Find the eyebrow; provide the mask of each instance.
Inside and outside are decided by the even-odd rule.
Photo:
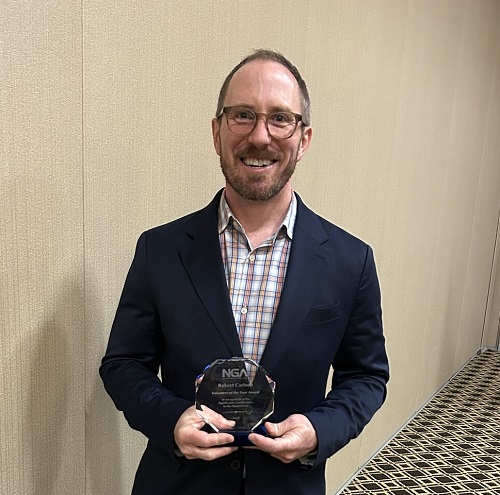
[[[265,112],[267,113],[286,112],[293,113],[297,113],[292,110],[288,107],[284,106],[274,106],[270,108],[269,112]],[[243,104],[239,104],[229,105],[227,106],[235,107],[239,107],[249,109],[255,112],[256,111],[254,106],[247,104],[241,103]]]

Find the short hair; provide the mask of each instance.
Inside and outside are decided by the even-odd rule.
[[[226,78],[220,90],[219,95],[216,112],[216,117],[220,116],[222,111],[224,102],[228,89],[230,83],[235,73],[242,67],[252,61],[257,60],[270,60],[278,63],[282,65],[290,71],[296,80],[298,84],[301,96],[302,104],[302,121],[306,126],[310,125],[310,120],[311,108],[310,99],[306,84],[297,68],[285,57],[281,54],[272,50],[262,49],[258,49],[246,57],[237,65],[231,71]]]

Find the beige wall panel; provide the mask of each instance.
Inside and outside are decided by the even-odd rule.
[[[495,347],[499,346],[500,330],[500,231],[500,174],[500,119],[500,38],[499,36],[495,61],[495,74],[491,88],[484,147],[482,158],[481,178],[480,187],[478,191],[478,200],[477,214],[475,220],[475,232],[478,232],[473,237],[475,244],[480,240],[480,244],[477,249],[483,248],[482,252],[477,252],[477,259],[485,257],[485,262],[492,256],[492,269],[488,289],[487,306],[485,310],[485,325],[483,339],[483,345],[490,347]],[[494,208],[488,209],[486,205],[486,198],[497,198],[497,213],[494,212]],[[492,232],[491,225],[498,225],[496,232]],[[477,301],[478,306],[485,301]],[[474,293],[470,298],[476,300]]]
[[[378,441],[382,443],[389,424],[395,425],[424,403],[480,346],[499,200],[498,183],[500,156],[498,152],[498,134],[484,133],[486,118],[499,119],[499,112],[492,103],[489,89],[492,79],[492,71],[499,56],[498,46],[499,20],[498,3],[419,2],[409,4],[399,102],[393,154],[394,168],[384,178],[390,205],[385,217],[380,210],[373,212],[373,230],[380,229],[383,220],[383,248],[377,251],[384,298],[385,321],[392,372],[388,402],[363,434],[361,443],[350,446],[330,462],[330,469],[345,466],[351,447],[360,450],[360,460],[366,459]],[[483,140],[490,153],[482,159]],[[363,231],[373,235],[368,225]],[[374,235],[375,248],[380,237]]]
[[[308,83],[313,101],[314,140],[310,152],[299,164],[294,184],[304,199],[315,210],[369,242],[375,250],[383,292],[384,314],[392,372],[388,402],[363,434],[329,462],[328,489],[331,494],[481,345],[480,311],[484,311],[489,275],[485,260],[492,247],[498,211],[498,144],[498,99],[490,92],[494,65],[498,59],[499,5],[496,1],[436,0],[334,1],[159,1],[116,3],[84,1],[84,135],[87,433],[87,494],[128,493],[145,439],[130,430],[104,393],[97,372],[121,288],[140,231],[203,206],[223,183],[211,141],[210,124],[222,79],[240,58],[259,46],[282,50],[301,70]]]
[[[465,31],[464,41],[470,48],[469,52],[470,61],[466,59],[463,68],[469,74],[474,73],[476,77],[463,78],[467,100],[471,102],[480,97],[475,107],[476,115],[472,111],[467,111],[468,126],[464,126],[463,135],[479,130],[477,137],[484,136],[484,140],[466,154],[467,160],[480,168],[476,194],[474,212],[470,236],[470,243],[463,299],[455,367],[459,367],[467,360],[477,341],[473,334],[480,335],[479,329],[483,332],[494,250],[494,246],[500,201],[500,153],[498,133],[494,134],[494,128],[498,129],[498,120],[500,116],[499,96],[495,89],[498,85],[498,76],[500,31],[499,27],[500,13],[500,4],[496,2],[486,2],[482,4],[470,4],[470,16],[477,23],[480,19],[484,19],[482,32]]]
[[[467,2],[465,6],[454,95],[453,112],[445,167],[446,172],[439,216],[439,231],[434,260],[434,278],[431,291],[431,315],[436,314],[446,317],[438,338],[432,315],[428,320],[422,364],[419,403],[425,400],[480,347],[492,254],[492,245],[481,245],[481,234],[474,230],[474,217],[497,215],[498,209],[498,197],[493,195],[481,197],[481,205],[477,202],[479,194],[488,192],[481,189],[480,177],[482,168],[494,176],[498,174],[498,156],[495,161],[482,163],[486,124],[495,64],[498,57],[498,45],[500,10],[498,2]],[[491,241],[495,233],[496,224],[491,222],[483,229],[483,235]],[[473,302],[471,298],[473,293],[482,293],[483,302],[478,307],[478,298]],[[489,252],[488,256],[478,256],[482,249]],[[440,274],[446,275],[438,280]]]
[[[81,10],[77,4],[54,2],[3,1],[0,10],[1,53],[0,58],[0,207],[0,356],[0,495],[63,495],[84,493],[84,387],[83,264],[83,228],[81,130]]]
[[[403,46],[403,61],[399,79],[399,89],[389,170],[378,193],[389,197],[387,210],[374,212],[374,228],[383,230],[383,238],[378,257],[382,285],[389,354],[393,371],[389,391],[388,407],[381,411],[382,425],[400,423],[419,405],[415,390],[419,382],[417,377],[424,348],[424,331],[430,303],[429,288],[431,284],[433,259],[439,234],[437,215],[445,182],[445,164],[453,101],[453,93],[458,55],[456,46],[459,42],[463,3],[454,2],[455,8],[451,8],[452,2],[421,2],[409,4]]]

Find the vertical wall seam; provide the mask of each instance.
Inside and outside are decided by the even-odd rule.
[[[83,316],[83,364],[83,419],[83,481],[84,493],[87,494],[87,422],[86,414],[87,394],[87,314],[87,293],[86,280],[87,276],[86,263],[86,225],[85,221],[86,213],[85,163],[85,130],[84,126],[85,122],[84,93],[84,30],[85,26],[84,21],[84,0],[80,1],[80,22],[81,30],[80,34],[81,66],[81,79],[80,83],[81,99],[81,177],[82,209],[82,252]]]

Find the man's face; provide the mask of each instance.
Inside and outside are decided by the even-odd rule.
[[[296,162],[300,160],[309,145],[312,135],[312,129],[308,127],[304,129],[303,124],[299,123],[293,135],[287,139],[278,139],[271,136],[266,127],[264,118],[260,117],[253,131],[244,136],[234,134],[229,130],[225,114],[218,119],[213,119],[212,126],[214,145],[217,153],[220,157],[221,167],[226,179],[226,188],[231,189],[244,199],[255,201],[267,201],[280,193],[288,195],[291,189],[290,180],[295,168]],[[283,66],[276,62],[265,60],[255,60],[241,67],[234,75],[230,83],[223,106],[242,106],[258,113],[270,113],[278,111],[285,111],[301,114],[301,101],[299,87],[293,75]]]

